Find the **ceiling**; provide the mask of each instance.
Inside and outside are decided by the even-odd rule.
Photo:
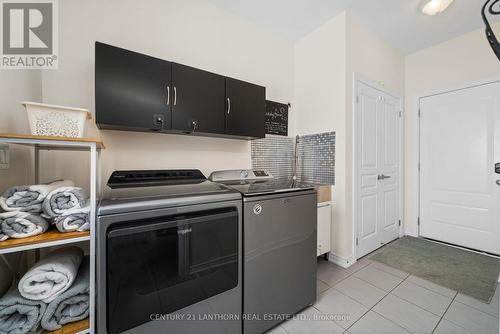
[[[355,16],[369,29],[375,32],[388,42],[406,54],[428,47],[477,29],[484,27],[480,14],[481,8],[485,0],[455,0],[446,12],[433,16],[426,16],[419,11],[424,0],[208,0],[214,4],[258,24],[275,33],[293,41],[297,40],[306,35],[344,10],[348,9]],[[491,18],[489,22],[500,21],[500,15]]]

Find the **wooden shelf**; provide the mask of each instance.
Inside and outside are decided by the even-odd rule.
[[[83,333],[88,332],[89,326],[89,318],[76,322],[64,325],[61,329],[54,331],[43,331],[42,334],[70,334]]]
[[[42,234],[32,237],[17,239],[8,239],[4,241],[0,241],[0,254],[4,254],[9,253],[39,248],[55,246],[65,244],[83,241],[90,240],[90,231],[80,232],[72,232],[62,233],[56,230],[50,230]]]
[[[97,148],[101,149],[105,148],[104,144],[101,139],[95,138],[80,138],[66,137],[44,136],[40,136],[28,134],[3,133],[0,133],[0,138],[26,140],[43,141],[47,141],[47,145],[51,142],[55,144],[58,143],[68,142],[73,143],[96,143]]]

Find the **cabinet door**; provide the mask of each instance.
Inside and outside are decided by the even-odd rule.
[[[171,128],[171,100],[172,96],[171,77],[171,63],[163,60],[97,42],[95,46],[95,70],[96,122],[99,128],[104,129],[154,131],[167,130]]]
[[[173,95],[172,120],[172,129],[185,132],[192,132],[224,134],[224,90],[225,84],[224,77],[222,76],[176,63],[173,63],[172,68]]]
[[[265,137],[265,87],[252,84],[242,81],[230,78],[226,78],[226,93],[225,134],[231,135],[255,138],[260,138]]]

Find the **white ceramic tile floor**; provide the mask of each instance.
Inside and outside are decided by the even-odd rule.
[[[322,313],[337,318],[335,321],[346,330],[349,327],[360,318],[368,311],[368,308],[362,305],[362,304],[334,289],[331,289],[320,295],[313,307]]]
[[[282,327],[287,333],[292,334],[313,333],[311,334],[340,334],[344,332],[343,328],[333,321],[326,319],[324,319],[324,315],[314,308],[312,307],[305,310],[300,313],[293,319],[283,324]],[[280,334],[278,332],[274,334]]]
[[[317,295],[319,295],[329,289],[330,287],[329,285],[318,279],[317,280]]]
[[[301,312],[308,316],[324,314],[327,319],[315,320],[294,319],[280,325],[267,333],[276,334],[317,333],[377,334],[420,333],[445,334],[499,334],[499,308],[500,292],[498,287],[490,305],[447,288],[375,262],[364,259],[347,270],[321,259],[318,264],[318,298],[313,307]],[[345,315],[350,316],[347,321]]]
[[[379,269],[372,264],[353,274],[354,276],[371,284],[379,288],[388,292],[393,289],[403,281],[403,279],[397,276],[395,276]]]
[[[446,297],[408,281],[404,281],[392,292],[395,296],[414,304],[440,317],[444,314],[446,310],[451,303],[453,298]]]
[[[357,301],[370,309],[372,307],[383,298],[384,298],[387,292],[376,287],[356,277],[351,276],[337,284],[334,288],[335,289]]]

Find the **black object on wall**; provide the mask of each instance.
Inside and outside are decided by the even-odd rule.
[[[260,138],[265,136],[265,87],[226,77],[191,67],[141,54],[102,43],[95,42],[95,94],[96,124],[100,129],[187,134],[244,139]]]
[[[482,9],[482,16],[484,23],[486,27],[486,36],[489,43],[498,59],[500,60],[500,44],[494,33],[488,20],[486,13],[488,12],[492,15],[500,15],[500,9],[495,9],[495,6],[500,4],[500,0],[487,0]]]
[[[287,136],[288,134],[288,105],[272,101],[266,101],[265,126],[265,133],[268,134]]]

